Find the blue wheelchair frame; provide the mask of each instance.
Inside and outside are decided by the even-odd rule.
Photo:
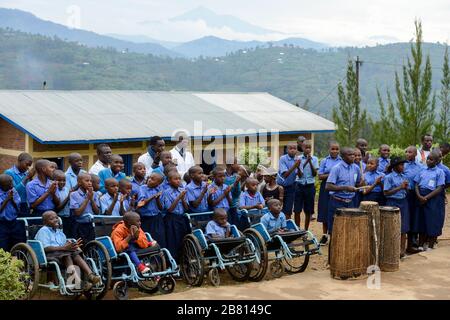
[[[49,271],[49,267],[54,267],[55,269],[58,281],[58,285],[51,285],[40,283],[38,283],[38,287],[45,288],[53,291],[58,290],[61,295],[70,296],[80,295],[83,293],[82,288],[76,288],[75,284],[71,285],[67,285],[58,263],[54,261],[47,261],[44,248],[41,242],[37,240],[29,240],[29,222],[35,221],[39,222],[43,221],[41,217],[31,217],[29,218],[19,218],[16,220],[23,221],[25,228],[25,232],[27,240],[27,244],[32,248],[38,260],[39,271]],[[86,262],[95,274],[100,274],[93,260],[89,258],[85,258]],[[99,284],[91,288],[90,292],[94,294],[103,291],[104,285],[101,281]],[[62,224],[61,218],[59,219],[60,226]],[[73,239],[67,239],[70,241],[76,241]]]

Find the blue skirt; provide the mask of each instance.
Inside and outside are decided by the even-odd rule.
[[[354,198],[352,202],[345,203],[347,202],[338,201],[331,196],[329,197],[328,210],[328,215],[327,219],[328,227],[328,233],[331,234],[332,232],[334,217],[336,210],[342,208],[351,208],[355,207],[355,203]]]
[[[181,256],[181,251],[183,239],[186,235],[191,233],[191,229],[190,225],[189,220],[185,215],[177,214],[172,214],[168,213],[164,216],[164,220],[166,239],[166,246],[175,260],[178,261]]]
[[[318,215],[317,220],[318,222],[327,223],[328,217],[328,210],[329,196],[329,192],[325,190],[326,182],[326,180],[322,180],[320,187],[318,203]]]
[[[400,209],[401,217],[401,233],[403,234],[409,232],[410,228],[410,217],[407,198],[402,199],[398,199],[388,198],[387,199],[386,205],[389,206],[397,207]]]
[[[445,218],[445,200],[444,195],[440,194],[430,199],[423,205],[417,200],[417,206],[416,210],[418,217],[420,225],[419,232],[424,233],[428,236],[433,237],[437,237],[441,235],[444,224]],[[419,191],[422,196],[426,196],[433,191],[426,189],[420,189]]]
[[[419,233],[420,231],[420,222],[419,215],[417,209],[419,205],[415,192],[415,190],[409,190],[407,194],[408,205],[409,209],[410,217],[410,228],[409,232],[414,233]]]
[[[154,240],[158,242],[159,246],[162,248],[166,248],[167,244],[166,243],[166,237],[164,221],[162,216],[159,212],[159,214],[152,216],[141,216],[141,226],[144,231],[149,233]]]

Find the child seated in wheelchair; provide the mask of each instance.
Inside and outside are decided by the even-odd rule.
[[[67,240],[66,236],[60,228],[58,215],[53,211],[47,211],[42,216],[44,226],[40,228],[34,239],[40,241],[44,249],[47,259],[53,260],[66,267],[66,270],[74,272],[73,265],[77,265],[86,276],[87,274],[87,281],[84,283],[83,290],[88,291],[95,285],[101,281],[101,277],[93,273],[88,264],[84,261],[80,247],[82,241],[80,238],[75,242]]]
[[[281,213],[282,207],[281,201],[276,199],[272,199],[267,202],[267,204],[269,211],[262,217],[260,222],[263,224],[267,231],[271,234],[280,233],[284,233],[288,231],[287,226],[285,214],[282,211]]]
[[[209,221],[206,226],[206,230],[205,234],[208,239],[220,239],[229,238],[231,235],[231,226],[226,219],[228,219],[227,212],[222,208],[214,208],[213,220]]]
[[[138,255],[144,254],[157,245],[157,241],[149,241],[141,227],[141,223],[139,214],[135,212],[128,212],[123,215],[123,221],[119,222],[113,226],[113,230],[111,236],[112,241],[116,250],[118,253],[125,252],[128,254],[131,260],[141,274],[147,274],[151,269],[139,259]]]

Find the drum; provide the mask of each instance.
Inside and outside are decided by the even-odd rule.
[[[351,208],[342,208],[335,211],[334,224],[329,253],[330,268],[331,276],[337,279],[345,280],[345,279],[362,277],[367,275],[367,269],[370,264],[370,249],[369,226],[369,217],[368,212],[361,209]]]
[[[380,237],[379,264],[381,271],[386,271],[390,272],[399,270],[400,255],[401,221],[400,209],[396,207],[381,206],[380,209]]]
[[[370,265],[379,265],[379,258],[380,236],[380,216],[379,203],[372,201],[362,201],[360,205],[360,209],[367,211],[369,216],[368,222],[369,224],[369,231],[371,251],[370,256]]]

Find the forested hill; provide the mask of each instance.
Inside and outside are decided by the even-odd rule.
[[[325,116],[330,116],[332,106],[337,103],[336,85],[345,75],[347,60],[358,55],[364,62],[361,68],[360,81],[360,90],[363,106],[367,107],[371,113],[376,115],[378,111],[376,92],[377,85],[384,93],[386,88],[392,88],[395,70],[400,70],[409,53],[410,44],[406,43],[373,47],[333,49],[326,52],[289,47],[258,48],[246,51],[240,51],[221,58],[202,58],[191,60],[180,58],[163,58],[150,55],[119,52],[113,49],[95,49],[57,39],[0,29],[0,89],[40,89],[45,79],[49,89],[105,89],[227,91],[265,91],[292,103],[297,103],[302,106],[308,100],[307,107],[312,111]],[[433,83],[435,91],[439,89],[445,46],[438,44],[424,44],[424,54],[430,54],[433,69]]]

